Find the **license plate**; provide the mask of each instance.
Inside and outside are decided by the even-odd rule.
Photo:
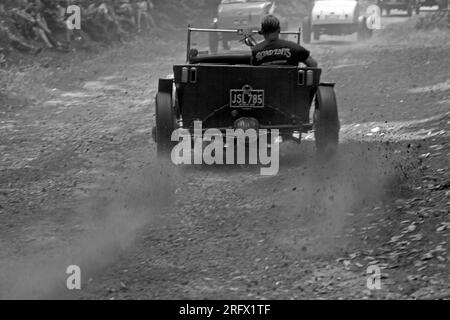
[[[250,90],[234,89],[230,91],[230,108],[264,108],[264,90]]]

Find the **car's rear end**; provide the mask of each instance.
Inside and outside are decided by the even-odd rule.
[[[304,132],[311,129],[309,111],[315,92],[320,80],[321,69],[289,67],[258,67],[238,65],[190,64],[174,66],[174,80],[178,104],[177,107],[183,123],[183,127],[192,129],[195,121],[201,121],[204,129],[217,128],[223,131],[230,128],[239,129],[239,126],[251,127],[255,129],[279,129],[281,134],[291,134],[295,132]]]
[[[194,137],[199,133],[197,124],[201,123],[202,130],[218,129],[223,137],[235,136],[243,131],[245,135],[254,129],[262,137],[268,135],[277,138],[279,134],[283,139],[301,140],[301,134],[310,131],[314,128],[318,150],[323,153],[328,148],[334,149],[338,145],[339,129],[338,107],[333,83],[320,83],[322,69],[291,66],[252,66],[250,50],[228,52],[224,54],[212,54],[192,48],[192,33],[206,34],[213,33],[212,29],[189,28],[187,42],[187,59],[185,64],[175,65],[173,78],[160,78],[155,101],[155,111],[156,125],[152,133],[156,143],[158,155],[165,157],[173,151],[173,133],[180,129],[185,129],[183,135],[188,131]],[[251,45],[252,33],[246,33],[241,30],[228,30],[222,29],[215,32],[232,33],[240,36],[245,44]],[[300,32],[282,32],[283,35],[294,35],[300,43]],[[314,118],[310,115],[314,101]]]
[[[358,18],[359,14],[357,9],[358,3],[356,0],[319,0],[321,1],[316,1],[312,10],[311,19],[312,31],[315,35],[324,34],[333,35],[350,34],[356,32],[358,27]]]

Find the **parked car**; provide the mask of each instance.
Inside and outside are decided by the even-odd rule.
[[[368,28],[367,23],[368,16],[367,9],[369,5],[368,1],[354,0],[315,0],[309,16],[304,19],[302,26],[303,34],[303,38],[306,43],[310,42],[312,37],[316,41],[320,39],[321,35],[347,35],[357,33],[358,40],[364,40],[372,36],[372,30]]]

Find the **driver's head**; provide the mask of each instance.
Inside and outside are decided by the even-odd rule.
[[[261,29],[260,33],[266,38],[273,36],[278,36],[281,31],[280,22],[278,18],[272,15],[268,15],[263,18],[261,25]]]

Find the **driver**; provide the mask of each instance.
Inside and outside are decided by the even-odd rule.
[[[316,61],[310,56],[310,52],[302,46],[290,41],[283,40],[279,38],[281,29],[279,19],[272,15],[269,15],[263,18],[260,33],[264,36],[265,40],[252,48],[252,64],[256,66],[265,65],[275,65],[298,66],[299,63],[303,63],[309,67],[317,67],[318,65]]]

